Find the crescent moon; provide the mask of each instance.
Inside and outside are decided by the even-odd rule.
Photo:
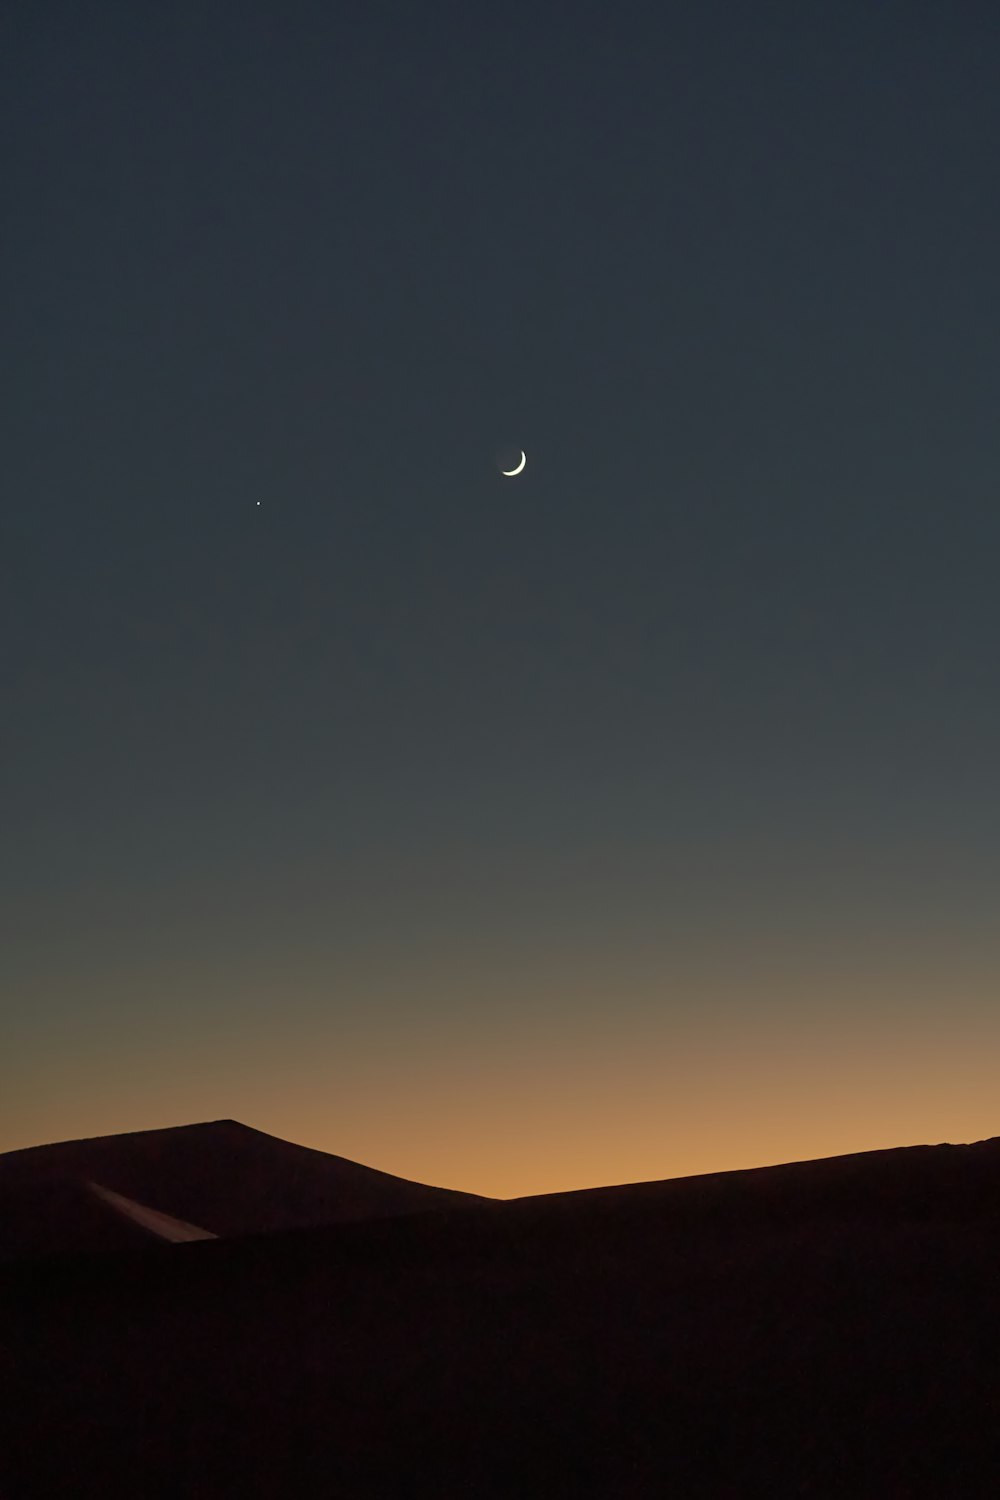
[[[524,469],[526,462],[526,455],[522,449],[520,461],[516,467],[509,471],[501,470],[501,474],[507,477],[512,477],[518,474]]]

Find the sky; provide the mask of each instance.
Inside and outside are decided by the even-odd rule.
[[[1000,1045],[1000,490],[999,15],[995,5],[949,0],[526,6],[285,3],[13,4],[1,12],[0,405],[0,929],[0,1148],[225,1117],[422,1181],[506,1197],[1000,1133],[995,1061]]]

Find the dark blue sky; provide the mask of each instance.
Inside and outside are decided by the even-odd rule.
[[[940,979],[919,992],[921,1015],[947,1005],[981,1019],[996,988],[1000,739],[998,542],[1000,15],[988,4],[717,4],[483,8],[475,6],[11,4],[0,19],[3,141],[2,535],[5,989],[24,1060],[9,1145],[60,1133],[173,1122],[189,1101],[150,1063],[154,1104],[117,1094],[111,1073],[81,1062],[71,1099],[41,1081],[101,1025],[124,1074],[171,1034],[179,1059],[241,1015],[262,1049],[235,1070],[254,1123],[285,1125],[291,1084],[263,1085],[268,1039],[294,1033],[306,1064],[342,1025],[357,1028],[356,1063],[400,1027],[418,1060],[422,1036],[469,1026],[455,1064],[467,1078],[501,1033],[517,1054],[519,1009],[569,1024],[594,965],[607,976],[589,1011],[643,1055],[699,1022],[691,972],[730,1016],[762,1003],[744,984],[746,943],[803,969],[780,1015],[854,1014],[862,991],[905,1027],[913,988],[835,976],[877,949]],[[870,1144],[892,1144],[921,1117],[871,1111]],[[506,444],[529,454],[520,479],[500,479],[495,456]],[[332,1124],[317,1101],[309,1118],[316,1143],[343,1150]],[[790,1113],[780,1157],[819,1136]],[[224,1114],[218,1076],[190,1108]],[[845,1064],[864,1043],[847,1027],[836,1041]],[[626,1138],[612,1171],[631,1176]]]

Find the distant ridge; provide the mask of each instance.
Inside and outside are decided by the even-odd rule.
[[[412,1182],[327,1153],[290,1143],[232,1120],[218,1121],[42,1145],[0,1155],[0,1256],[21,1253],[25,1245],[68,1250],[150,1242],[152,1214],[202,1234],[221,1237],[379,1218],[487,1201],[473,1195]],[[143,1210],[138,1217],[106,1197],[96,1202],[92,1185]]]
[[[231,1119],[30,1147],[0,1155],[0,1260],[47,1253],[132,1248],[201,1239],[229,1239],[278,1231],[336,1230],[337,1226],[426,1215],[437,1222],[440,1210],[488,1209],[495,1224],[547,1226],[553,1232],[590,1237],[604,1226],[716,1227],[728,1233],[821,1221],[887,1222],[894,1220],[1000,1218],[1000,1136],[974,1143],[905,1146],[768,1166],[498,1200],[409,1181],[331,1154],[290,1143]]]
[[[913,1187],[922,1192],[958,1182],[980,1181],[996,1182],[1000,1166],[1000,1135],[969,1143],[922,1144],[884,1148],[743,1168],[511,1198],[509,1204],[585,1203],[596,1208],[628,1198],[650,1200],[667,1195],[678,1199],[717,1196],[745,1202],[790,1194],[819,1195],[859,1192],[905,1194]]]

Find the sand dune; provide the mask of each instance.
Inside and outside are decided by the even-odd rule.
[[[0,1155],[0,1254],[9,1256],[33,1245],[66,1250],[122,1247],[129,1239],[123,1220],[162,1238],[177,1238],[179,1232],[161,1233],[166,1225],[186,1225],[199,1237],[236,1235],[392,1216],[481,1201],[474,1196],[408,1181],[332,1155],[292,1144],[232,1121],[215,1122],[52,1144]],[[99,1184],[105,1205],[115,1204],[120,1222],[116,1225],[97,1215],[91,1183]],[[30,1225],[33,1213],[40,1220],[34,1231]]]

